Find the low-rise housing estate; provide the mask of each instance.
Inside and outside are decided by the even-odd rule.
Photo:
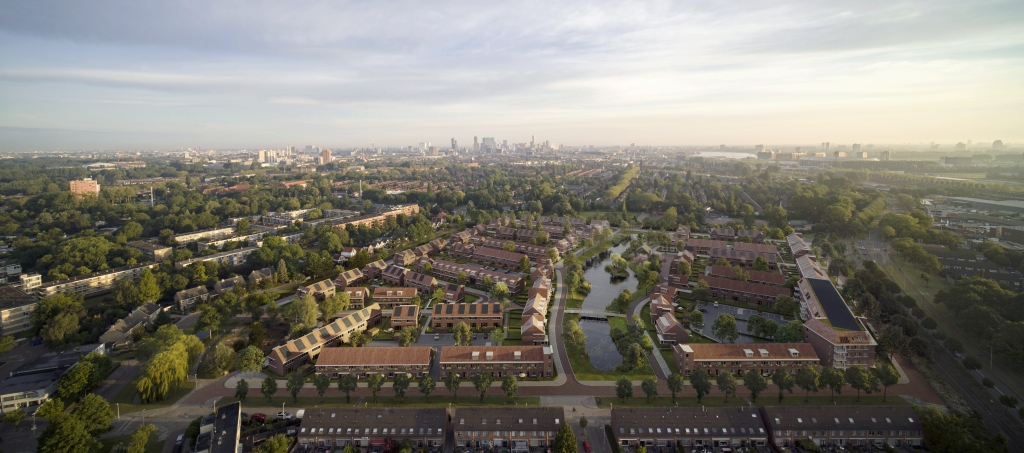
[[[493,378],[501,378],[510,374],[518,376],[537,377],[553,377],[554,367],[551,346],[446,346],[442,348],[439,362],[441,369],[441,378],[455,372],[464,378],[470,378],[480,373],[487,373]]]

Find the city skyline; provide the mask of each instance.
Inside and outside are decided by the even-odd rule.
[[[1024,141],[1024,67],[1022,59],[1024,4],[1005,1],[983,3],[913,2],[880,5],[783,2],[722,5],[538,3],[490,5],[455,2],[431,4],[255,4],[237,5],[178,2],[163,5],[51,1],[11,5],[0,24],[0,151],[47,149],[103,149],[251,148],[319,143],[326,147],[403,147],[421,142],[469,144],[474,135],[527,143],[531,137],[566,145],[636,144],[650,146],[780,143],[954,143],[972,140],[980,147],[997,139],[1009,144]]]

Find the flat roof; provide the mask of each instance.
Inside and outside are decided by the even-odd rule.
[[[831,281],[826,279],[808,278],[807,280],[818,299],[830,324],[834,327],[842,329],[853,330],[862,330],[859,324],[854,317],[850,309]]]
[[[34,304],[38,302],[35,298],[29,295],[20,289],[10,286],[2,286],[0,289],[0,309],[6,309],[19,307]]]

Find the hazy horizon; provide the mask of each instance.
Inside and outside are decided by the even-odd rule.
[[[1024,142],[1024,3],[1011,1],[867,3],[774,2],[696,3],[568,3],[386,2],[353,3],[277,2],[214,3],[179,1],[157,4],[121,1],[81,2],[55,0],[10,3],[0,20],[0,151],[102,149],[252,148],[315,145],[329,147],[406,146],[427,141],[446,149],[454,136],[465,147],[478,135],[511,142],[548,141],[554,144],[676,146],[723,143],[732,146],[812,146],[821,142],[912,146],[936,142],[946,146],[971,140],[982,150],[998,139],[1008,144]]]

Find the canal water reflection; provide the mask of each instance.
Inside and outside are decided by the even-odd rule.
[[[617,365],[622,364],[622,358],[610,336],[609,326],[606,321],[590,320],[581,320],[580,325],[586,335],[586,347],[591,364],[599,370],[606,371],[614,371]]]
[[[636,292],[638,283],[631,270],[628,278],[622,278],[614,277],[604,270],[605,265],[610,264],[612,252],[621,254],[628,248],[629,242],[627,241],[591,258],[589,266],[584,262],[584,279],[591,283],[591,291],[581,304],[584,310],[603,311],[619,294],[624,288]]]

